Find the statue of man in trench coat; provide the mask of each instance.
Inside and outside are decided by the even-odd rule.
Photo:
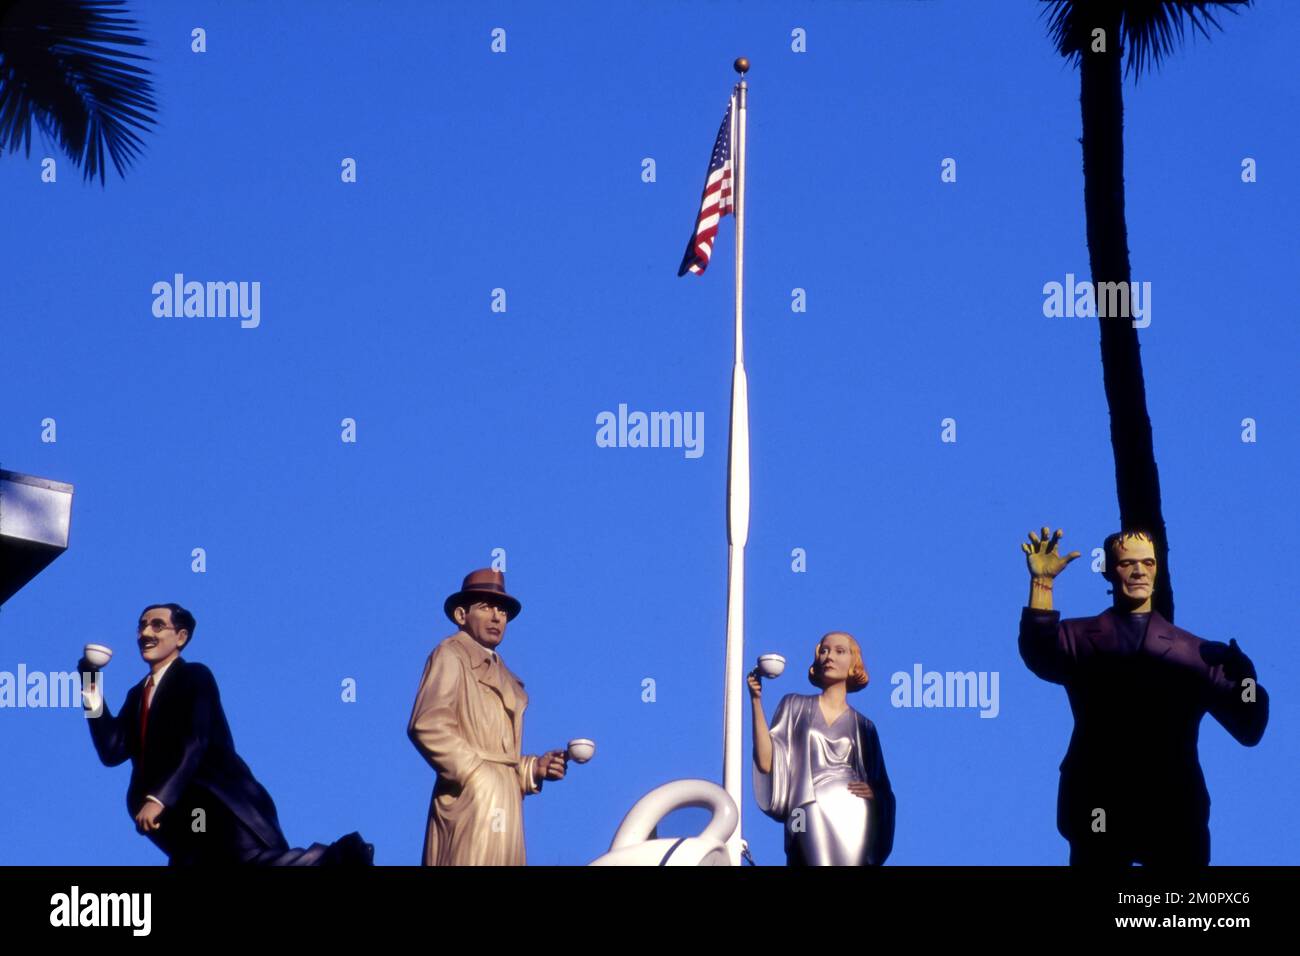
[[[566,772],[567,754],[556,750],[539,756],[521,754],[522,722],[528,699],[522,682],[508,669],[497,652],[507,625],[521,610],[521,603],[506,592],[503,573],[484,568],[466,576],[461,590],[447,597],[443,610],[459,630],[439,643],[428,658],[410,719],[407,735],[438,774],[428,814],[423,865],[525,865],[522,817],[522,796],[539,792],[544,780],[561,780]]]

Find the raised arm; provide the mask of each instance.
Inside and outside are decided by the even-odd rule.
[[[99,711],[95,716],[88,716],[86,720],[97,755],[105,766],[117,766],[129,759],[126,721],[119,716],[114,716],[103,697],[103,679],[100,673],[83,660],[79,666],[79,674],[94,673],[94,681],[83,683],[83,706],[91,713]],[[122,714],[134,712],[130,705],[134,691],[129,691],[121,712]]]
[[[1055,578],[1081,553],[1074,551],[1062,557],[1056,549],[1063,532],[1059,528],[1053,535],[1045,525],[1041,537],[1033,532],[1028,533],[1030,543],[1022,543],[1030,578],[1029,602],[1022,612],[1018,641],[1021,656],[1031,671],[1042,679],[1057,683],[1066,682],[1073,656],[1067,637],[1060,625],[1060,614],[1053,609],[1052,593]]]
[[[791,810],[790,804],[793,787],[791,777],[791,747],[800,745],[791,740],[797,709],[795,695],[787,695],[779,702],[769,731],[762,712],[761,696],[753,699],[755,734],[753,781],[755,799],[762,811],[774,819],[784,820]],[[761,761],[766,756],[766,769]]]
[[[753,727],[753,758],[755,767],[762,773],[770,773],[772,765],[772,743],[761,700],[762,687],[757,672],[753,671],[746,677],[751,699]]]
[[[1071,562],[1080,556],[1080,552],[1074,551],[1064,556],[1059,554],[1057,547],[1064,530],[1059,529],[1049,536],[1049,528],[1043,525],[1041,538],[1032,531],[1028,533],[1029,543],[1022,543],[1021,547],[1025,554],[1031,581],[1028,607],[1036,610],[1053,611],[1052,594],[1054,580]]]

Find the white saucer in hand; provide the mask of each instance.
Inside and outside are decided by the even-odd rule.
[[[783,673],[786,662],[784,657],[779,654],[763,654],[758,659],[758,668],[759,672],[763,677],[770,678],[774,678],[778,677]]]

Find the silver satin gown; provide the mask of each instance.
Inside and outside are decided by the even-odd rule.
[[[766,814],[784,822],[787,859],[791,865],[876,865],[882,863],[892,849],[895,802],[873,723],[851,707],[828,725],[819,705],[819,695],[789,695],[781,700],[772,724],[773,760],[772,773],[762,774],[754,767],[755,798]],[[854,781],[867,781],[872,787],[876,797],[869,800],[851,793],[847,786]]]
[[[815,799],[802,808],[806,814],[803,833],[793,829],[791,818],[786,823],[788,837],[797,844],[803,861],[808,865],[858,866],[863,864],[866,854],[871,801],[850,793],[847,784],[859,780],[854,768],[855,727],[851,708],[839,715],[829,727],[819,706],[814,708],[809,745],[809,761]]]

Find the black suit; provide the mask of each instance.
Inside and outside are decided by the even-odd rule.
[[[160,828],[147,834],[175,865],[231,862],[309,865],[332,862],[364,862],[356,859],[336,859],[338,846],[348,840],[345,851],[356,851],[361,838],[351,835],[330,848],[318,843],[305,850],[290,849],[280,827],[274,802],[236,752],[213,674],[203,665],[176,658],[153,690],[142,749],[139,730],[144,683],[132,686],[117,717],[104,705],[101,715],[87,720],[97,755],[107,767],[132,760],[132,772],[127,793],[127,810],[133,818],[151,795],[164,805]],[[203,827],[196,833],[195,819],[203,819]]]
[[[1255,678],[1254,664],[1235,646],[1205,641],[1152,613],[1141,643],[1126,645],[1118,611],[1111,609],[1096,617],[1060,620],[1058,612],[1023,609],[1018,643],[1023,660],[1037,676],[1066,687],[1075,723],[1069,747],[1061,766],[1057,826],[1071,846],[1071,864],[1207,864],[1209,860],[1209,797],[1198,757],[1199,724],[1208,711],[1240,742],[1251,747],[1261,739],[1268,719],[1269,697],[1263,687],[1242,684]]]

